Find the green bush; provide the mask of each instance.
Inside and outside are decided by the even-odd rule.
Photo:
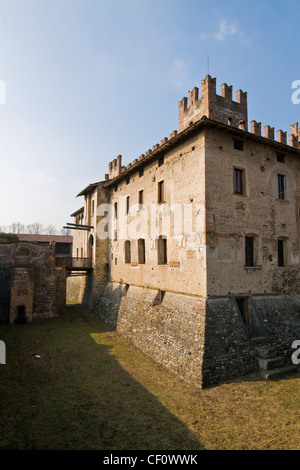
[[[6,244],[10,243],[14,243],[20,240],[17,234],[10,233],[6,233],[0,232],[0,243],[6,243]]]

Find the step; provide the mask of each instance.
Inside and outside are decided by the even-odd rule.
[[[277,355],[277,351],[275,347],[273,346],[259,346],[261,347],[256,347],[255,351],[256,351],[257,356],[262,359],[266,359],[276,357]]]
[[[260,371],[260,375],[265,379],[268,380],[272,380],[284,377],[284,376],[297,372],[297,368],[293,365],[285,365],[285,366],[273,369]]]
[[[264,370],[268,370],[277,368],[282,366],[285,365],[285,358],[283,357],[271,357],[273,358],[263,359],[259,359],[258,362],[260,369]]]

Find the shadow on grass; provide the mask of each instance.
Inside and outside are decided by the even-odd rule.
[[[117,334],[108,328],[98,317],[85,311],[81,306],[73,305],[67,307],[67,313],[59,318],[47,320],[36,320],[32,325],[0,325],[0,337],[7,345],[7,364],[0,366],[1,426],[0,449],[45,449],[145,450],[194,450],[204,448],[188,428],[160,403],[157,398],[153,395],[136,380],[121,366],[120,362],[129,363],[133,360],[125,346],[113,342]]]

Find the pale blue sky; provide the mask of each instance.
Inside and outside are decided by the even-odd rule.
[[[123,154],[123,164],[128,164],[178,127],[178,102],[195,86],[201,87],[201,79],[207,75],[207,55],[210,59],[210,74],[217,79],[217,93],[221,94],[220,87],[223,82],[233,86],[233,94],[240,88],[248,93],[249,122],[253,119],[290,132],[290,125],[300,120],[300,105],[294,105],[291,100],[293,80],[300,80],[299,59],[299,23],[300,15],[299,0],[206,1],[195,0],[0,0],[0,79],[6,84],[6,104],[0,104],[0,226],[18,221],[28,224],[38,221],[46,225],[53,224],[59,229],[67,222],[71,222],[69,215],[82,205],[82,198],[75,199],[76,194],[90,183],[102,180],[108,171],[108,163],[119,154]]]

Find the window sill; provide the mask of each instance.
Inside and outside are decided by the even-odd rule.
[[[261,270],[262,268],[262,266],[244,266],[244,269],[249,270]]]

